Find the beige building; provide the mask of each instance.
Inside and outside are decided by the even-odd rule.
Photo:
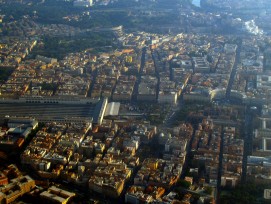
[[[54,186],[53,186],[48,189],[48,190],[41,193],[40,196],[44,199],[48,201],[48,203],[57,203],[64,204],[68,203],[70,199],[76,195],[77,194],[64,190],[63,190]]]
[[[10,180],[12,181],[8,184],[2,187],[0,187],[0,203],[3,204],[8,204],[13,202],[18,198],[25,194],[26,193],[30,192],[35,186],[35,182],[31,177],[27,176],[22,176],[17,178]]]

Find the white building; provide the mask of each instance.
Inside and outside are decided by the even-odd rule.
[[[79,7],[91,7],[93,5],[93,1],[91,0],[75,0],[74,2],[74,6]]]
[[[264,199],[266,199],[271,200],[271,189],[265,189],[264,192]]]

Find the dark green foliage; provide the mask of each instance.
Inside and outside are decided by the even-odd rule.
[[[204,192],[205,193],[209,195],[211,195],[213,191],[213,188],[209,186],[206,186]]]
[[[187,189],[191,186],[190,182],[187,181],[182,179],[179,179],[177,183],[177,186],[182,187],[186,189]]]
[[[52,84],[47,83],[43,82],[45,83],[39,84],[37,85],[42,87],[42,91],[43,90],[55,91],[57,88],[57,84],[51,83]]]
[[[176,122],[175,120],[176,125],[180,123],[182,121],[187,121],[188,118],[190,114],[198,114],[205,106],[205,108],[211,106],[211,104],[210,103],[202,102],[201,101],[200,106],[197,102],[189,101],[186,105],[177,112],[176,113]]]
[[[0,82],[5,81],[6,81],[11,74],[14,70],[13,68],[0,68]]]
[[[42,55],[47,57],[51,57],[59,59],[61,59],[67,55],[69,53],[79,52],[90,48],[95,48],[99,50],[99,49],[103,47],[107,47],[107,51],[109,50],[108,46],[113,46],[113,38],[112,34],[108,33],[89,33],[89,34],[82,37],[45,37],[43,38],[44,46],[43,48],[34,49],[32,53],[34,55]]]
[[[147,25],[153,25],[154,27],[161,26],[166,26],[170,25],[175,26],[177,22],[177,12],[163,12],[156,16],[147,16],[141,15],[142,8],[144,8],[152,10],[156,8],[158,9],[162,8],[175,9],[178,1],[174,0],[169,1],[149,2],[140,2],[122,0],[106,6],[95,5],[90,8],[80,8],[74,7],[72,1],[57,1],[49,0],[42,4],[35,3],[27,5],[28,4],[15,4],[11,7],[7,5],[3,5],[2,11],[7,17],[4,21],[20,20],[24,16],[29,16],[39,23],[46,24],[64,24],[77,27],[84,28],[108,27],[112,27],[122,25],[127,29],[131,29],[141,27],[143,28]],[[68,16],[79,16],[78,20],[67,20],[63,18]],[[85,10],[91,14],[89,15],[81,15]],[[181,1],[180,4],[188,4],[185,2]]]
[[[230,203],[241,204],[247,203],[252,204],[261,203],[263,197],[264,189],[269,188],[271,187],[270,184],[261,184],[257,185],[254,183],[247,183],[249,184],[241,185],[238,186],[234,189],[230,190],[230,192],[226,191],[226,193],[222,192],[221,197],[221,204],[226,204]]]

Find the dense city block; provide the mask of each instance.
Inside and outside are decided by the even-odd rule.
[[[271,41],[270,32],[271,4],[266,0],[255,1],[191,0],[138,0],[132,1],[116,0],[0,0],[0,204],[15,203],[160,203],[200,204],[211,203],[269,203],[271,199],[271,103]]]

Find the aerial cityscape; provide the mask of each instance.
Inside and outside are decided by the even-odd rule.
[[[30,204],[43,203],[84,204],[139,204],[143,203],[166,204],[261,204],[271,203],[271,16],[271,1],[267,0],[75,0],[0,0],[0,204]]]

